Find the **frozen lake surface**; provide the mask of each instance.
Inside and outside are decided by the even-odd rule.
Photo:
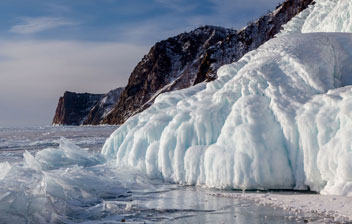
[[[119,223],[123,222],[132,223],[296,223],[300,222],[321,223],[323,219],[309,215],[299,214],[291,214],[287,211],[266,206],[257,205],[254,201],[235,198],[218,196],[224,193],[231,193],[232,191],[215,190],[198,187],[173,185],[165,183],[160,180],[152,180],[137,171],[116,169],[114,158],[107,158],[100,154],[100,150],[106,139],[117,127],[104,126],[102,127],[54,127],[32,128],[0,128],[0,223]]]
[[[16,128],[0,128],[0,161],[13,161],[21,159],[24,150],[27,150],[31,152],[35,152],[49,147],[55,147],[59,146],[58,142],[56,141],[62,137],[72,140],[74,143],[83,148],[87,148],[93,151],[100,151],[100,150],[106,139],[117,127],[115,126],[98,126],[76,127],[72,126],[58,127],[53,127],[50,126],[46,127],[38,127]]]

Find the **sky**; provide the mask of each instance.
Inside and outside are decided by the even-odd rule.
[[[154,43],[186,31],[190,31],[202,25],[214,25],[228,28],[241,29],[250,21],[257,19],[268,11],[274,9],[281,0],[44,0],[0,0],[0,127],[43,126],[51,124],[59,97],[66,91],[101,93],[105,93],[114,88],[126,86],[129,76],[133,69]]]

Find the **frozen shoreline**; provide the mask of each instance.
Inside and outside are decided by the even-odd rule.
[[[292,218],[300,218],[296,216],[300,213],[305,213],[318,215],[324,217],[327,221],[332,220],[338,223],[348,223],[352,222],[352,198],[344,196],[324,195],[311,193],[289,192],[270,192],[266,193],[250,192],[240,193],[242,192],[233,192],[225,193],[211,193],[211,195],[222,197],[228,197],[240,199],[253,201],[261,205],[267,206],[271,206],[275,208],[281,208],[288,211],[292,212],[293,214]]]
[[[2,133],[3,137],[16,144],[19,136],[26,136],[21,143],[24,149],[32,148],[33,144],[37,145],[38,138],[44,142],[59,144],[59,146],[54,145],[42,150],[26,152],[24,161],[21,152],[14,151],[18,156],[4,155],[3,159],[12,158],[14,162],[8,162],[0,163],[1,168],[0,179],[1,184],[0,191],[0,223],[14,223],[25,223],[29,220],[35,223],[47,223],[53,220],[60,220],[64,223],[78,223],[93,218],[96,223],[104,223],[114,220],[125,220],[138,223],[139,221],[177,223],[245,223],[285,223],[289,224],[302,223],[306,220],[310,223],[333,223],[351,220],[348,210],[351,205],[351,198],[315,195],[303,195],[310,198],[301,198],[303,192],[277,192],[266,194],[247,191],[243,194],[239,192],[207,188],[197,185],[189,187],[183,185],[179,186],[165,183],[161,180],[152,180],[139,171],[127,170],[117,170],[113,160],[105,162],[101,155],[87,150],[102,145],[100,139],[111,131],[110,127],[96,129],[76,127],[64,130],[59,128],[12,130]],[[303,209],[302,203],[306,200],[314,202],[305,207],[318,212],[312,212],[308,209]],[[325,207],[325,202],[332,206],[322,212],[318,209],[321,204]],[[71,137],[71,139],[56,139],[60,135]],[[85,141],[95,134],[96,138]],[[77,142],[85,148],[78,147]],[[328,211],[339,211],[336,214]],[[294,199],[294,207],[290,206]],[[68,222],[67,218],[72,219],[72,222]]]

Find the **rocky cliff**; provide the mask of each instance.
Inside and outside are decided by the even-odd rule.
[[[156,96],[163,92],[178,89],[186,88],[193,85],[196,76],[196,72],[201,64],[204,53],[210,47],[223,40],[231,34],[235,34],[237,31],[213,26],[205,26],[188,33],[183,33],[179,35],[157,43],[153,46],[149,52],[136,67],[130,76],[128,84],[122,94],[119,101],[111,112],[104,121],[104,123],[115,124],[121,124],[129,117],[135,113],[143,110],[151,105]]]
[[[118,88],[108,92],[107,94],[102,94],[80,93],[70,92],[66,91],[62,97],[60,97],[59,101],[53,121],[53,125],[97,125],[101,124],[101,122],[112,109],[118,100],[124,88]]]
[[[237,61],[245,54],[251,50],[255,49],[268,40],[274,37],[289,20],[315,1],[312,0],[286,0],[273,11],[253,22],[249,23],[246,27],[239,31],[212,26],[206,26],[198,28],[193,31],[181,34],[163,41],[156,43],[149,52],[135,68],[131,74],[127,85],[121,93],[121,97],[112,98],[109,104],[95,105],[89,109],[88,113],[84,118],[83,124],[120,124],[133,115],[142,111],[150,106],[158,95],[164,92],[186,88],[204,81],[210,81],[216,79],[216,71],[220,66]],[[53,123],[56,123],[55,116]],[[104,109],[107,105],[108,109]]]
[[[104,96],[104,94],[77,93],[73,92],[66,91],[62,97],[60,97],[59,101],[53,121],[53,124],[60,125],[78,125],[82,124],[89,113],[91,108],[99,102]]]

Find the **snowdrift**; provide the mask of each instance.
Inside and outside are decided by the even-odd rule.
[[[352,196],[352,112],[352,59],[352,33],[313,33],[311,32],[329,31],[350,32],[351,26],[346,19],[352,12],[352,3],[348,0],[319,1],[288,24],[282,34],[246,55],[239,62],[221,67],[218,71],[218,80],[207,84],[201,84],[191,88],[161,95],[149,109],[131,118],[110,136],[104,145],[102,153],[116,158],[117,166],[137,168],[152,178],[161,178],[167,181],[185,184],[196,184],[219,188],[258,189],[311,189],[327,194],[340,194]],[[316,23],[322,19],[326,22],[324,26]]]

